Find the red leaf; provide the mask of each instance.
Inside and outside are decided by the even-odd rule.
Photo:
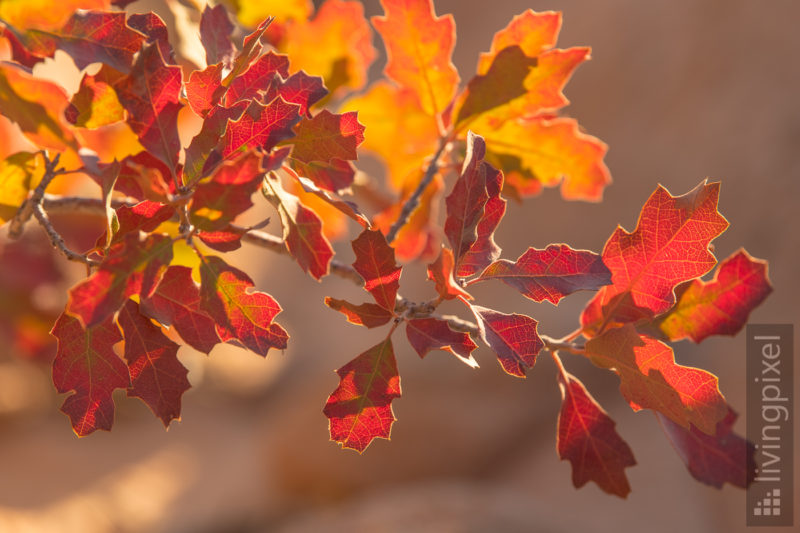
[[[166,63],[174,65],[176,61],[172,47],[169,41],[168,30],[163,20],[156,14],[152,12],[131,14],[128,18],[128,25],[146,36],[146,44],[156,43]]]
[[[707,435],[693,426],[689,429],[682,427],[659,413],[656,415],[666,435],[694,478],[705,484],[719,488],[726,482],[745,489],[753,482],[756,472],[755,445],[731,431],[737,415],[730,407],[726,417],[719,422],[713,435]]]
[[[562,396],[562,405],[559,415],[557,433],[557,449],[560,459],[571,461],[573,486],[580,488],[589,481],[594,481],[605,492],[626,498],[630,488],[624,469],[636,464],[632,451],[615,429],[615,423],[589,393],[578,379],[566,372],[561,372],[558,378]]]
[[[620,376],[620,392],[634,411],[647,408],[660,412],[688,430],[690,423],[705,433],[713,434],[718,422],[724,418],[729,408],[718,388],[718,378],[709,372],[700,369],[678,365],[675,361],[672,349],[665,343],[638,334],[632,323],[622,327],[610,330],[586,343],[586,355],[595,365],[612,370]]]
[[[314,182],[304,177],[295,176],[298,182],[306,193],[313,194],[358,223],[365,228],[369,228],[371,225],[367,217],[361,212],[356,204],[352,202],[344,200],[331,192],[318,188]]]
[[[406,331],[409,342],[422,359],[430,350],[442,350],[450,352],[470,367],[477,368],[478,364],[470,353],[478,346],[472,340],[469,334],[452,330],[447,321],[435,318],[421,318],[407,321]]]
[[[211,232],[207,231],[197,231],[196,236],[205,244],[215,250],[223,252],[229,252],[241,248],[241,237],[247,232],[243,229],[234,227],[229,225],[220,230]]]
[[[111,247],[106,257],[93,274],[69,290],[69,299],[66,312],[81,319],[88,328],[103,322],[117,311],[129,296],[140,293],[144,298],[151,294],[172,258],[172,239],[165,235],[151,234],[142,241],[137,233],[129,233],[123,241]]]
[[[227,108],[216,105],[209,111],[198,134],[194,137],[185,151],[186,161],[183,174],[185,183],[190,184],[206,175],[219,160],[219,154],[215,152],[216,160],[211,159],[212,154],[219,145],[221,140],[227,129],[229,120],[236,120],[241,117],[248,103],[243,101]]]
[[[374,328],[388,323],[395,315],[391,312],[376,304],[370,303],[364,303],[360,305],[355,305],[347,301],[326,297],[325,304],[329,307],[344,314],[347,318],[348,322],[358,325],[362,325],[368,328]]]
[[[442,248],[439,256],[435,262],[429,265],[427,269],[428,279],[434,281],[437,292],[442,299],[454,299],[460,296],[465,298],[471,300],[472,296],[462,289],[455,280],[453,274],[454,260],[452,251],[448,248]]]
[[[249,151],[235,160],[225,162],[217,168],[211,178],[198,184],[194,193],[190,210],[190,221],[198,228],[205,231],[216,231],[226,227],[239,215],[252,207],[251,197],[259,188],[264,174],[260,166],[260,155]]]
[[[483,342],[495,352],[502,367],[508,374],[518,377],[525,377],[527,370],[534,366],[537,356],[544,344],[537,332],[537,321],[525,315],[515,314],[505,314],[486,308],[470,304],[470,308],[478,320],[478,326]]]
[[[285,101],[300,105],[300,115],[310,117],[309,108],[326,96],[328,92],[324,85],[323,78],[316,76],[310,76],[301,70],[293,74],[286,80],[272,85],[266,92],[265,100],[268,101],[277,96],[281,96]]]
[[[364,126],[357,121],[357,112],[348,112],[340,115],[331,113],[325,109],[312,118],[303,120],[295,128],[296,135],[293,144],[292,157],[306,163],[314,161],[329,162],[335,159],[344,160],[356,160],[358,157],[356,149],[364,140]]]
[[[365,229],[352,243],[352,247],[355,253],[356,260],[352,265],[365,281],[365,288],[373,297],[378,305],[390,312],[394,311],[402,268],[397,265],[395,261],[394,251],[387,242],[381,231]]]
[[[113,345],[122,340],[119,329],[111,317],[85,330],[79,320],[64,313],[58,318],[51,333],[58,339],[58,348],[57,355],[53,363],[53,381],[57,390],[61,393],[75,391],[63,403],[61,410],[70,417],[73,429],[78,436],[85,436],[98,429],[110,430],[113,424],[114,414],[114,405],[112,394],[115,389],[126,388],[131,384],[127,366],[113,351]]]
[[[203,11],[200,22],[200,38],[206,53],[206,60],[208,65],[219,63],[227,66],[231,64],[236,53],[236,49],[231,38],[234,28],[228,16],[227,11],[224,6],[220,4],[212,8],[207,5]]]
[[[295,160],[292,161],[292,165],[298,174],[311,180],[314,184],[322,189],[329,191],[338,191],[349,188],[353,183],[355,176],[355,170],[353,166],[349,161],[345,161],[334,159],[328,163],[314,162],[308,164]]]
[[[278,76],[288,77],[289,60],[287,56],[270,51],[257,59],[244,73],[232,80],[225,95],[225,105],[229,106],[240,100],[249,100],[255,98],[261,93],[266,91],[276,83],[280,84],[282,79]],[[274,96],[269,98],[270,102]]]
[[[719,183],[708,184],[704,181],[684,196],[674,197],[660,185],[644,205],[635,231],[631,234],[619,227],[607,241],[602,255],[604,264],[611,270],[613,285],[605,286],[589,303],[580,318],[586,333],[595,334],[607,326],[651,317],[667,311],[675,301],[673,290],[679,283],[703,275],[715,265],[716,259],[709,250],[709,243],[727,228],[728,223],[717,210]]]
[[[300,202],[298,197],[287,192],[283,188],[276,174],[270,173],[264,181],[264,193],[269,201],[274,205],[280,216],[283,230],[283,238],[290,253],[297,261],[303,270],[318,280],[329,273],[330,263],[334,254],[333,249],[322,231],[322,223],[318,215],[312,210]]]
[[[452,15],[436,17],[432,0],[381,0],[386,16],[372,18],[372,23],[381,35],[386,46],[388,59],[385,71],[386,76],[404,87],[411,89],[416,93],[423,108],[430,115],[438,114],[446,108],[455,94],[459,81],[458,73],[451,61],[451,57],[455,42],[455,26]]]
[[[457,274],[461,277],[471,276],[478,273],[492,262],[500,257],[501,250],[494,240],[494,233],[503,217],[506,210],[506,200],[500,196],[503,186],[504,178],[503,173],[487,165],[486,180],[486,185],[488,197],[484,210],[477,224],[475,242],[463,256],[458,267]]]
[[[261,148],[266,151],[271,150],[277,143],[294,135],[292,128],[300,119],[299,111],[300,106],[285,102],[282,98],[278,97],[265,106],[257,101],[252,101],[238,120],[229,122],[222,144],[222,157],[227,159],[235,156],[238,152],[256,148]]]
[[[169,170],[166,166],[147,151],[143,151],[133,156],[127,156],[121,162],[120,170],[115,186],[115,191],[140,200],[149,200],[159,202],[169,202],[168,194],[172,191],[168,181],[171,175]]]
[[[497,279],[516,289],[524,296],[537,302],[548,301],[555,305],[564,297],[578,290],[596,290],[611,283],[611,275],[599,255],[589,251],[575,250],[564,244],[552,244],[542,251],[531,247],[515,261],[499,260],[492,264],[473,282]]]
[[[129,76],[117,84],[116,88],[120,102],[129,114],[127,121],[133,132],[137,135],[142,146],[167,165],[173,176],[177,167],[180,147],[177,124],[178,112],[182,106],[179,101],[181,86],[181,69],[176,66],[169,66],[165,63],[157,44],[149,44],[142,49],[138,56]]]
[[[124,356],[127,362],[131,381],[127,396],[141,398],[162,421],[165,427],[169,426],[171,420],[180,418],[181,402],[181,395],[191,387],[187,377],[188,370],[177,359],[178,345],[167,338],[149,319],[142,316],[139,311],[139,305],[129,299],[119,312],[119,322],[125,338],[125,347]]]
[[[743,248],[720,263],[713,279],[707,282],[697,278],[678,287],[675,291],[677,302],[670,311],[656,320],[655,325],[669,340],[679,340],[687,337],[697,343],[714,334],[734,335],[744,326],[751,311],[761,303],[773,291],[767,276],[767,262],[751,257]]]
[[[174,207],[156,202],[146,200],[132,206],[121,206],[116,209],[116,216],[118,223],[118,228],[114,234],[112,239],[112,243],[120,242],[127,234],[142,231],[146,233],[152,232],[162,223],[170,219],[175,213]]]
[[[222,341],[235,340],[248,349],[262,356],[266,356],[270,348],[285,349],[287,345],[288,335],[282,327],[272,320],[281,310],[280,305],[268,294],[258,291],[248,292],[255,286],[247,274],[226,264],[222,259],[214,256],[204,256],[200,267],[201,281],[200,295],[201,299],[201,309],[209,314],[216,323],[216,329]]]
[[[445,222],[444,231],[452,247],[456,264],[456,272],[460,261],[477,239],[477,226],[483,214],[488,197],[486,182],[486,173],[490,166],[482,160],[485,155],[485,143],[483,138],[470,132],[467,139],[466,153],[461,173],[450,194],[446,199],[447,214]]]
[[[202,117],[206,117],[209,113],[219,102],[225,92],[225,88],[221,83],[222,79],[221,76],[223,69],[222,64],[212,64],[205,69],[193,71],[185,85],[188,103],[194,112]]]
[[[190,267],[174,265],[167,269],[161,281],[152,295],[141,300],[141,308],[144,313],[165,325],[172,325],[177,332],[185,342],[200,352],[208,353],[220,340],[216,332],[214,320],[201,309],[200,287],[192,279]]]
[[[340,378],[340,384],[328,399],[323,412],[328,417],[331,440],[338,442],[344,447],[363,452],[375,438],[389,439],[392,425],[395,419],[391,406],[392,400],[401,396],[400,380],[390,337],[366,351],[336,371]]]

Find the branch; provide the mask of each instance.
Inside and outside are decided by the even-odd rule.
[[[24,230],[24,226],[35,212],[35,207],[40,204],[44,196],[46,189],[55,177],[61,173],[56,168],[60,159],[60,154],[56,154],[51,161],[44,152],[41,153],[45,163],[45,172],[40,182],[29,198],[25,200],[14,216],[10,223],[8,234],[10,238],[15,240],[20,238]]]
[[[88,258],[86,255],[75,252],[68,248],[63,238],[55,229],[52,225],[47,214],[44,210],[41,203],[31,203],[33,214],[38,221],[40,225],[47,233],[53,246],[59,250],[68,260],[82,263],[88,266],[98,266],[98,262]]]
[[[414,210],[418,207],[421,195],[433,179],[439,169],[438,161],[443,153],[448,144],[448,140],[444,137],[440,142],[439,146],[432,158],[421,181],[404,205],[399,216],[386,235],[386,240],[390,244],[394,241],[399,231],[408,221]]]

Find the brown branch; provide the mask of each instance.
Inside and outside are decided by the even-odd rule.
[[[98,262],[88,258],[86,255],[75,252],[68,248],[63,238],[55,229],[52,225],[47,214],[40,203],[32,203],[32,211],[34,216],[48,235],[53,246],[59,250],[68,260],[82,263],[88,266],[98,266]]]
[[[448,144],[448,140],[444,137],[440,142],[439,146],[432,158],[421,181],[410,197],[404,204],[399,217],[391,227],[386,235],[387,242],[391,244],[395,239],[400,230],[408,221],[414,210],[418,207],[422,194],[431,182],[439,169],[438,162]]]
[[[51,161],[48,157],[45,152],[41,152],[45,162],[45,172],[40,182],[28,199],[26,199],[17,211],[10,223],[8,234],[11,239],[19,239],[22,235],[25,225],[34,214],[36,206],[40,204],[47,188],[54,178],[61,173],[56,168],[60,159],[60,154],[56,154]]]

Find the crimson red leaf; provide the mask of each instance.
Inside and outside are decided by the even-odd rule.
[[[316,213],[300,201],[298,197],[284,190],[277,175],[270,173],[264,181],[263,191],[268,200],[274,205],[280,216],[283,230],[283,238],[290,253],[296,260],[303,270],[318,280],[328,274],[332,258],[334,254],[333,249],[322,231],[322,221]]]
[[[239,215],[244,212],[252,206],[251,196],[258,190],[263,177],[263,173],[260,167],[260,155],[249,151],[235,160],[225,162],[217,168],[213,175],[207,180],[199,183],[194,193],[190,210],[190,220],[194,226],[205,231],[216,231],[226,227]]]
[[[688,337],[697,344],[710,335],[718,334],[734,335],[744,326],[751,311],[763,301],[772,290],[767,274],[767,262],[755,259],[742,249],[720,263],[713,279],[707,282],[700,279],[695,279],[676,288],[676,304],[670,311],[656,320],[655,325],[669,340],[679,340]]]
[[[297,180],[305,192],[313,194],[322,200],[350,218],[359,223],[362,227],[367,228],[371,226],[367,216],[363,214],[355,203],[344,200],[331,192],[318,188],[314,182],[304,177],[296,176]]]
[[[647,408],[660,412],[687,429],[691,423],[706,434],[713,434],[719,421],[726,417],[728,406],[718,388],[718,378],[709,372],[700,369],[678,365],[675,361],[672,349],[664,343],[639,334],[631,323],[622,327],[609,330],[586,342],[585,354],[595,365],[612,370],[620,376],[620,392],[634,411]]]
[[[219,161],[219,154],[216,153],[216,161],[212,160],[212,154],[226,131],[229,120],[238,120],[248,104],[244,101],[227,108],[218,105],[211,108],[206,117],[199,133],[194,137],[185,151],[186,161],[183,174],[185,183],[192,183],[206,175],[215,163]]]
[[[115,190],[131,197],[142,200],[149,200],[159,202],[167,202],[169,194],[172,190],[170,186],[170,171],[162,162],[145,150],[133,156],[127,156],[121,162],[120,170],[115,186]]]
[[[255,98],[261,93],[266,91],[276,84],[280,85],[282,77],[288,77],[289,60],[287,56],[270,51],[260,57],[244,72],[232,81],[225,95],[225,104],[229,106],[240,100],[249,100]],[[267,100],[273,100],[274,96]]]
[[[364,126],[357,121],[357,112],[348,112],[340,115],[331,113],[327,110],[323,110],[314,117],[300,121],[295,130],[296,135],[293,143],[292,158],[308,163],[314,161],[329,162],[334,159],[347,160],[356,160],[358,156],[356,149],[364,140]]]
[[[497,279],[516,289],[524,296],[537,302],[548,301],[556,305],[564,297],[578,290],[596,290],[611,283],[611,274],[598,254],[588,251],[574,250],[565,244],[552,244],[542,251],[531,247],[514,262],[506,260],[499,260],[489,266],[472,282]]]
[[[689,429],[684,428],[659,413],[656,415],[665,433],[693,477],[704,484],[719,488],[726,482],[745,489],[753,482],[756,472],[755,445],[731,431],[737,415],[730,407],[727,416],[717,424],[715,435],[705,434],[693,426]]]
[[[288,102],[297,104],[301,106],[300,115],[310,117],[309,108],[326,96],[328,92],[324,85],[323,78],[316,76],[310,76],[301,70],[293,74],[287,79],[279,83],[274,83],[266,92],[265,100],[268,101],[279,95]]]
[[[236,53],[236,49],[231,38],[234,28],[228,16],[227,9],[221,4],[212,8],[207,5],[203,11],[200,22],[200,38],[206,53],[206,60],[209,65],[220,63],[227,66],[231,64]]]
[[[401,396],[400,380],[390,336],[387,339],[366,351],[336,371],[340,378],[340,384],[328,399],[323,412],[328,417],[331,440],[338,442],[344,447],[363,452],[375,438],[389,439],[392,425],[395,420],[391,405],[392,400]]]
[[[147,318],[140,314],[139,305],[129,299],[119,312],[119,321],[125,340],[124,356],[127,362],[131,381],[127,396],[141,398],[162,421],[165,427],[169,426],[171,420],[180,418],[181,396],[191,386],[186,376],[188,371],[179,361],[177,357],[178,345],[170,340]]]
[[[92,275],[75,286],[69,292],[69,299],[66,312],[81,319],[88,328],[103,322],[120,308],[128,297],[135,294],[141,294],[144,298],[151,294],[172,258],[172,239],[165,235],[149,234],[145,240],[140,240],[139,233],[129,233],[121,242],[111,247],[103,261]]]
[[[271,150],[277,143],[294,135],[292,128],[300,119],[299,111],[300,106],[288,103],[278,96],[266,106],[256,101],[252,101],[238,120],[229,122],[222,144],[222,157],[227,159],[233,157],[239,152],[254,148],[261,148],[266,151]]]
[[[446,299],[454,299],[460,296],[465,298],[471,300],[472,296],[462,289],[455,280],[453,274],[454,260],[452,251],[448,248],[442,248],[439,256],[436,261],[427,267],[428,279],[434,281],[436,289],[441,298]]]
[[[113,352],[113,345],[122,340],[119,329],[111,317],[85,330],[79,320],[63,312],[55,324],[51,333],[58,339],[58,350],[53,365],[53,381],[57,390],[61,393],[75,391],[63,403],[61,410],[70,417],[73,429],[78,436],[85,436],[98,429],[110,430],[113,424],[114,414],[114,405],[112,394],[115,389],[129,387],[130,379],[126,364]]]
[[[477,368],[478,364],[470,353],[478,346],[472,340],[469,334],[453,330],[447,321],[435,318],[421,318],[407,321],[406,331],[409,342],[422,359],[430,350],[442,350],[450,352],[470,367]]]
[[[355,253],[356,260],[352,265],[365,281],[365,288],[373,297],[378,305],[393,313],[402,269],[396,264],[394,251],[389,245],[381,231],[365,229],[352,243],[352,247]]]
[[[347,317],[348,322],[358,325],[362,325],[368,328],[378,327],[387,323],[394,317],[393,313],[376,304],[370,303],[364,303],[360,305],[355,305],[347,301],[326,297],[325,304],[330,308],[340,312]]]
[[[243,229],[229,225],[217,231],[197,231],[196,236],[205,244],[215,250],[223,252],[229,252],[241,248],[241,237],[247,232]]]
[[[131,14],[128,18],[128,25],[146,36],[146,43],[156,43],[165,62],[172,65],[176,64],[174,52],[169,41],[168,30],[163,20],[156,14],[152,12]]]
[[[221,76],[223,69],[222,64],[212,64],[205,69],[193,71],[185,85],[188,103],[194,112],[202,117],[206,117],[211,110],[217,105],[225,92],[225,88],[221,83],[222,79]]]
[[[200,295],[201,299],[201,309],[209,314],[216,323],[216,330],[222,341],[234,340],[246,348],[262,356],[266,356],[270,348],[285,349],[287,345],[288,335],[284,329],[272,320],[281,310],[280,305],[268,294],[257,291],[250,292],[254,285],[251,279],[243,272],[226,264],[221,258],[213,256],[204,256],[200,267],[201,281]]]
[[[32,52],[22,43],[20,37],[9,27],[4,25],[0,30],[0,37],[6,38],[11,50],[11,56],[13,60],[29,68],[33,68],[39,62],[44,61],[45,57]]]
[[[334,159],[328,163],[314,162],[308,164],[295,160],[291,162],[294,169],[299,175],[307,178],[320,188],[331,192],[347,189],[352,185],[355,177],[355,170],[351,162]]]
[[[629,233],[619,227],[607,241],[602,255],[604,264],[611,270],[613,285],[603,287],[589,303],[581,316],[581,321],[587,334],[595,334],[606,326],[652,317],[668,310],[675,301],[673,290],[679,283],[703,275],[715,265],[716,259],[709,249],[709,243],[727,228],[728,223],[717,210],[720,183],[708,184],[704,181],[684,196],[674,197],[660,185],[643,206],[635,232]]]
[[[153,43],[144,47],[139,54],[128,77],[118,83],[116,87],[119,100],[129,114],[127,121],[133,132],[137,135],[142,146],[167,165],[173,176],[177,167],[180,147],[177,124],[178,112],[182,106],[179,101],[181,86],[181,69],[176,66],[169,66],[165,63],[157,44]]]
[[[632,451],[615,429],[615,423],[589,393],[578,379],[566,372],[561,372],[558,378],[562,396],[562,405],[559,415],[557,431],[557,450],[560,458],[572,462],[572,478],[574,487],[578,488],[593,480],[605,492],[626,498],[630,488],[624,469],[636,464]]]
[[[490,347],[496,354],[501,365],[508,374],[518,377],[525,377],[527,370],[534,366],[537,356],[544,344],[537,332],[537,321],[525,315],[515,314],[506,314],[476,305],[469,305],[472,311],[478,320],[478,326],[481,337],[486,345]]]
[[[118,223],[118,227],[112,238],[112,243],[119,242],[129,233],[142,231],[148,233],[153,231],[162,223],[170,219],[175,213],[174,207],[156,202],[146,200],[132,206],[123,205],[116,209],[116,216]]]
[[[177,332],[185,342],[200,352],[208,353],[220,340],[216,332],[214,320],[201,308],[200,287],[192,280],[191,269],[185,266],[173,265],[166,270],[161,281],[152,295],[141,300],[141,309],[147,315],[166,325],[172,325]]]

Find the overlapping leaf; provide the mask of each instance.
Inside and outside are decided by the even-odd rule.
[[[436,261],[427,267],[428,279],[434,281],[437,292],[442,299],[454,299],[460,297],[472,300],[472,297],[465,290],[461,288],[454,278],[454,260],[452,251],[448,248],[442,248],[439,256]]]
[[[281,78],[289,77],[289,61],[288,56],[277,54],[271,51],[257,58],[241,75],[232,80],[225,94],[225,104],[229,106],[242,99],[251,99],[258,96],[259,92],[265,92],[275,83],[281,84]],[[281,77],[276,80],[277,75]]]
[[[208,65],[220,63],[227,66],[231,64],[236,53],[236,49],[231,38],[234,28],[229,18],[225,6],[221,4],[214,7],[206,6],[203,11],[200,23],[200,36],[205,52]]]
[[[485,344],[495,352],[502,367],[509,374],[516,377],[525,377],[527,370],[534,366],[538,354],[544,345],[537,332],[537,321],[525,315],[516,314],[506,314],[490,309],[475,305],[469,305],[477,320],[480,335]]]
[[[569,460],[572,465],[572,479],[574,487],[579,488],[593,480],[605,492],[626,498],[631,489],[624,469],[633,466],[637,463],[629,446],[620,436],[615,429],[615,423],[585,388],[579,380],[570,374],[562,371],[559,375],[559,384],[562,395],[562,404],[558,419],[557,436],[557,450],[561,460]]]
[[[390,337],[364,352],[336,371],[340,378],[340,384],[327,400],[324,413],[329,419],[329,427],[331,439],[348,448],[363,452],[375,438],[389,439],[392,424],[395,420],[391,405],[392,400],[401,396],[400,379]]]
[[[120,311],[118,319],[125,339],[124,357],[127,362],[131,383],[128,393],[128,397],[138,397],[148,405],[156,416],[160,418],[167,428],[172,420],[180,418],[182,394],[191,386],[186,376],[188,372],[177,358],[178,345],[170,340],[147,318],[140,314],[139,304],[129,299]]]
[[[712,335],[734,335],[744,326],[751,311],[763,301],[772,290],[767,274],[767,263],[751,257],[743,248],[720,263],[713,279],[707,282],[700,279],[695,279],[676,288],[676,305],[664,315],[656,319],[655,326],[670,340],[679,340],[687,337],[697,343]]]
[[[327,296],[324,301],[326,305],[332,309],[340,312],[346,316],[348,322],[358,325],[362,325],[368,328],[374,328],[388,323],[395,316],[392,312],[379,305],[367,302],[359,305],[353,304],[345,300],[335,299]]]
[[[217,168],[210,178],[198,184],[194,193],[190,211],[190,221],[199,229],[205,231],[217,231],[226,227],[239,215],[244,212],[252,206],[251,196],[259,189],[263,175],[260,165],[260,156],[252,152],[247,152],[237,159],[225,162]]]
[[[261,148],[266,151],[271,150],[277,143],[294,135],[292,128],[300,119],[299,111],[301,106],[288,103],[279,96],[265,105],[253,100],[244,111],[239,119],[230,121],[223,137],[221,153],[223,158],[228,159],[236,156],[240,152],[255,148]]]
[[[15,27],[21,29],[33,28],[46,29],[55,29],[61,27],[78,8],[88,10],[92,9],[105,10],[109,9],[111,2],[107,0],[64,0],[57,2],[50,0],[4,0],[0,5],[0,18]]]
[[[425,112],[435,116],[446,108],[454,96],[459,82],[459,75],[451,60],[455,39],[455,25],[452,15],[437,17],[435,13],[432,0],[381,0],[386,15],[382,17],[373,17],[372,22],[382,37],[387,49],[388,61],[385,70],[386,76],[416,94]]]
[[[65,117],[72,124],[78,127],[94,129],[124,120],[124,109],[120,103],[113,85],[98,76],[84,74],[78,92],[73,95],[69,106],[65,111]]]
[[[609,331],[588,341],[586,345],[586,355],[595,365],[615,371],[620,376],[620,391],[635,411],[646,408],[660,412],[687,430],[691,424],[706,434],[714,434],[718,423],[727,415],[728,407],[718,387],[718,378],[709,372],[700,369],[678,365],[675,361],[672,349],[664,343],[637,333],[633,325],[629,324]]]
[[[406,332],[409,342],[420,357],[424,358],[427,353],[433,350],[441,350],[450,352],[470,367],[477,368],[478,364],[470,353],[478,347],[473,341],[468,333],[453,330],[447,321],[436,318],[420,318],[407,321]]]
[[[78,436],[85,436],[98,429],[110,430],[113,424],[114,414],[114,405],[112,394],[115,389],[126,388],[131,384],[127,365],[114,353],[113,346],[123,339],[118,327],[111,316],[93,326],[85,329],[78,319],[64,313],[58,318],[51,333],[58,339],[58,352],[53,364],[53,381],[59,393],[75,392],[64,400],[61,410],[70,417],[73,429]]]
[[[295,136],[293,143],[292,157],[306,163],[315,161],[330,162],[335,159],[342,160],[356,160],[358,157],[356,149],[364,141],[364,126],[359,123],[356,112],[347,112],[343,114],[334,114],[326,110],[323,110],[312,118],[301,121],[295,129]]]
[[[705,274],[715,265],[716,259],[709,250],[709,243],[727,228],[728,223],[717,210],[719,183],[708,184],[704,181],[684,196],[674,197],[660,185],[643,206],[635,231],[629,234],[619,226],[606,243],[602,256],[604,264],[611,270],[613,284],[602,288],[588,304],[581,317],[581,321],[587,334],[592,334],[614,323],[628,322],[660,314],[668,310],[675,301],[673,289],[680,283]]]
[[[391,312],[395,310],[395,304],[402,268],[396,264],[394,251],[389,245],[381,231],[366,229],[351,244],[356,257],[353,267],[365,281],[364,287],[373,297],[378,305]]]
[[[221,340],[226,342],[233,340],[265,358],[270,348],[284,350],[287,345],[288,335],[282,327],[273,321],[275,317],[281,310],[280,305],[268,294],[257,291],[250,292],[254,285],[247,274],[225,263],[221,258],[213,256],[203,256],[200,268],[201,279],[200,298],[200,306],[216,323],[216,330]]]
[[[574,250],[565,244],[552,244],[542,251],[531,247],[514,262],[503,260],[496,261],[484,270],[474,282],[495,279],[499,280],[516,289],[524,296],[537,302],[548,301],[556,305],[564,297],[578,290],[596,290],[611,283],[611,274],[598,254],[582,250]]]

